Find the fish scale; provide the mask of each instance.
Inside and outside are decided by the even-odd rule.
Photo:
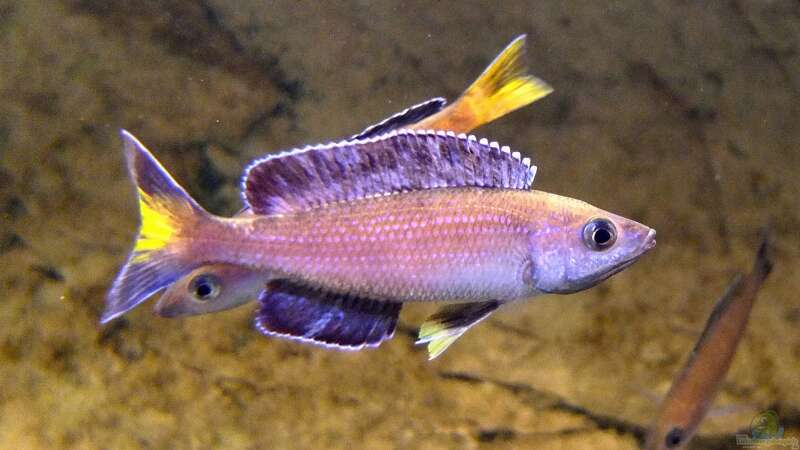
[[[238,261],[266,270],[273,270],[314,285],[333,286],[344,292],[403,301],[453,300],[471,301],[488,296],[503,300],[534,293],[523,283],[519,273],[526,259],[532,212],[530,198],[512,190],[438,189],[371,198],[282,217],[258,217],[247,219],[236,227],[242,231],[233,238],[235,244],[215,240],[194,242],[208,252],[226,256],[229,262]],[[262,256],[253,260],[254,253]]]

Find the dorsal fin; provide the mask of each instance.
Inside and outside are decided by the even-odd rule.
[[[306,210],[332,203],[400,192],[446,187],[477,187],[511,189],[530,189],[537,167],[531,166],[528,158],[521,159],[520,154],[485,139],[478,140],[474,137],[446,132],[399,130],[366,140],[349,141],[308,147],[270,156],[256,161],[247,168],[243,182],[244,199],[257,215],[279,214]]]
[[[358,134],[351,137],[350,140],[356,140],[365,139],[381,135],[394,130],[405,128],[437,113],[443,109],[447,102],[445,98],[437,97],[412,106],[387,118],[376,124],[370,126]]]

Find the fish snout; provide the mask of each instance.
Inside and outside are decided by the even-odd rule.
[[[642,247],[643,252],[646,252],[652,249],[656,246],[656,230],[651,228],[645,238],[643,242]]]
[[[628,254],[622,258],[626,260],[637,257],[647,252],[656,246],[656,230],[638,222],[620,217],[616,217],[616,221],[621,231],[619,240],[627,249]]]

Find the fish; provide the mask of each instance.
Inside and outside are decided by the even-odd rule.
[[[433,130],[452,131],[456,133],[467,133],[483,125],[491,122],[513,111],[528,105],[552,93],[553,89],[548,83],[527,73],[523,62],[526,49],[526,35],[522,34],[513,40],[501,52],[457,99],[453,104],[448,105],[444,98],[436,97],[408,108],[385,119],[353,136],[352,139],[364,139],[402,128],[422,131]]]
[[[223,311],[253,301],[259,293],[273,277],[269,272],[263,272],[236,265],[226,264],[211,264],[199,267],[166,288],[154,307],[154,311],[160,316],[169,318],[203,314]]]
[[[759,246],[751,272],[745,275],[737,274],[724,294],[716,303],[706,323],[703,331],[685,365],[676,376],[671,387],[660,408],[659,414],[650,429],[644,449],[653,450],[657,449],[672,450],[682,448],[688,444],[708,410],[730,366],[746,327],[755,300],[762,285],[772,271],[773,261],[768,235],[766,231]]]
[[[445,98],[437,97],[409,107],[377,123],[350,137],[354,140],[370,138],[400,128],[416,130],[438,130],[466,133],[540,99],[554,91],[547,83],[527,73],[523,63],[525,53],[526,35],[522,34],[507,45],[453,104],[447,105]],[[235,268],[228,265],[206,265],[198,268],[166,289],[152,311],[161,317],[177,317],[217,312],[239,306],[256,300],[271,275],[241,267]]]
[[[150,151],[129,132],[121,130],[125,158],[137,192],[141,221],[138,237],[128,258],[111,286],[100,322],[107,324],[203,265],[224,264],[271,274],[259,296],[254,325],[263,334],[345,351],[377,346],[393,336],[402,305],[409,302],[445,302],[445,306],[423,323],[417,343],[426,344],[430,359],[437,357],[462,334],[505,304],[543,294],[566,294],[586,289],[630,266],[657,243],[652,228],[578,200],[532,189],[536,166],[508,147],[475,136],[441,131],[418,131],[403,129],[364,139],[309,146],[257,159],[248,166],[242,181],[243,201],[251,213],[227,219],[207,212],[172,178]]]

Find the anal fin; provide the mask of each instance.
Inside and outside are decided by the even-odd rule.
[[[376,347],[383,341],[393,337],[402,303],[370,299],[349,295],[338,294],[308,287],[285,280],[276,280],[269,283],[266,290],[259,297],[260,307],[255,318],[255,326],[265,335],[274,336],[326,347],[331,347],[346,350],[359,350],[364,347]]]
[[[500,302],[494,300],[485,302],[457,304],[445,306],[428,318],[422,325],[420,329],[417,344],[427,344],[430,361],[442,353],[471,327],[487,317],[500,307]]]

